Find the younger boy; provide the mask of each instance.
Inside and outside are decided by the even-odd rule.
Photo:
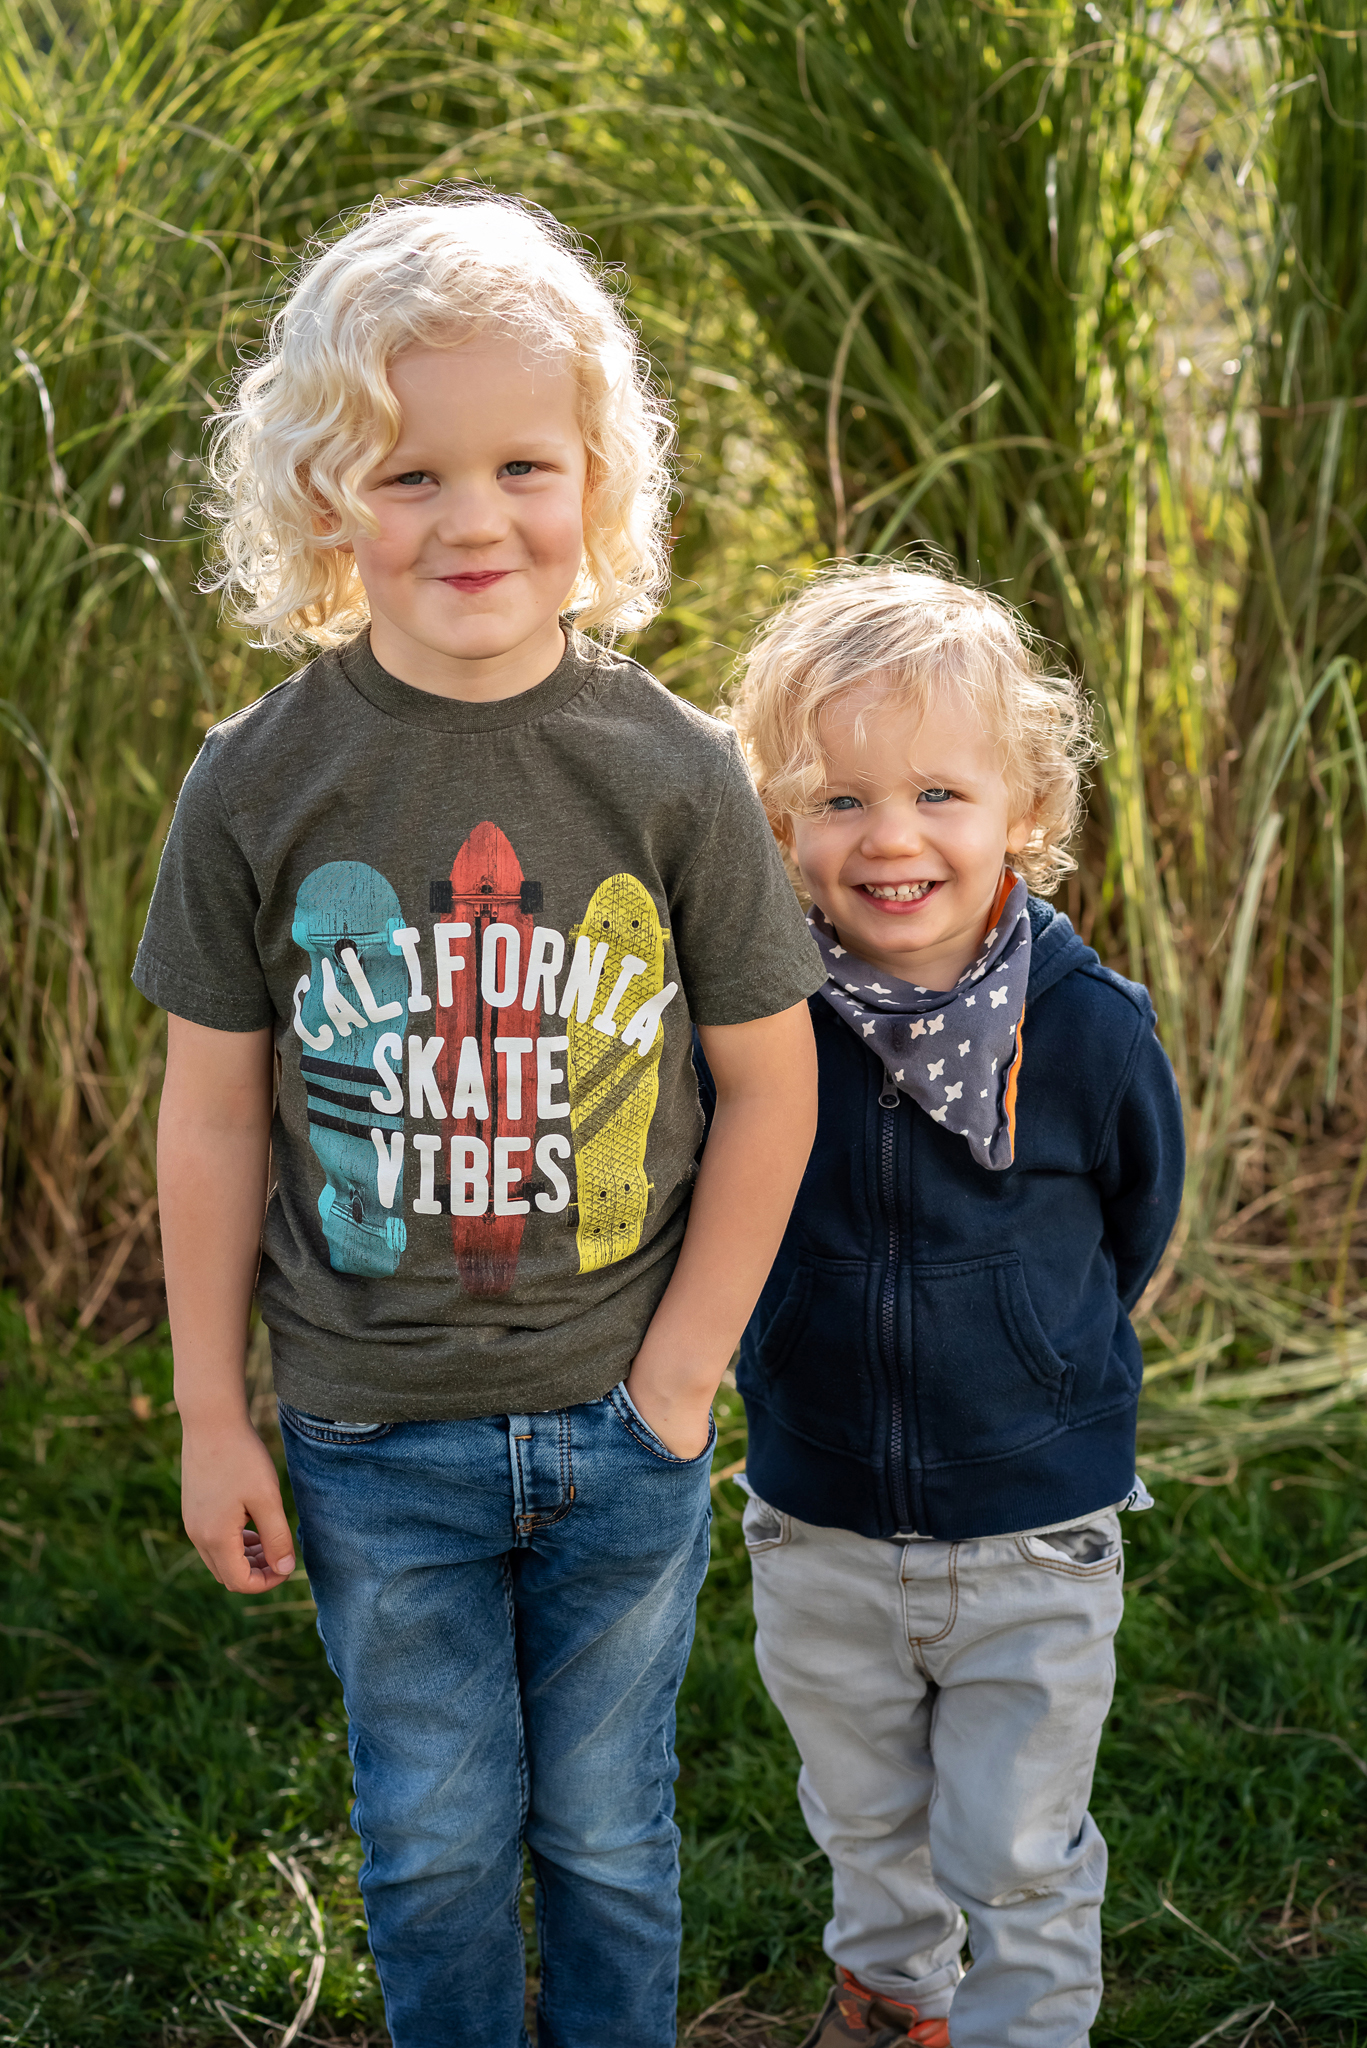
[[[834,1912],[824,1940],[839,1977],[806,2047],[1080,2048],[1098,2006],[1105,1845],[1087,1809],[1122,1603],[1119,1508],[1150,1505],[1133,1467],[1141,1353],[1128,1319],[1177,1218],[1184,1169],[1180,1106],[1146,991],[1112,973],[1039,896],[1067,869],[1087,743],[1084,707],[1068,683],[1045,673],[1001,602],[937,576],[890,566],[844,570],[814,582],[770,624],[749,657],[734,710],[771,820],[799,869],[829,977],[811,1005],[819,1058],[819,1133],[779,1256],[743,1339],[739,1379],[750,1423],[745,1536],[752,1557],[760,1670],[800,1749],[803,1815],[834,1868]],[[966,1914],[974,1966],[961,1972]]]
[[[733,736],[570,627],[641,623],[661,580],[667,430],[619,307],[564,235],[534,210],[482,196],[375,209],[304,268],[221,425],[214,454],[224,585],[269,642],[322,649],[302,671],[211,733],[181,792],[136,968],[137,985],[171,1013],[159,1139],[161,1213],[183,1447],[185,1527],[213,1573],[238,1593],[273,1589],[295,1565],[274,1466],[248,1421],[242,1370],[253,1281],[271,1334],[280,1417],[319,1627],[348,1705],[365,1905],[394,2048],[515,2048],[526,2043],[520,1901],[524,1841],[536,1876],[542,2048],[666,2048],[674,2041],[678,1940],[673,1717],[707,1553],[711,1398],[772,1259],[811,1140],[816,1081],[805,999],[822,975]],[[701,1119],[689,1052],[695,1022],[719,1083],[718,1130],[694,1184]]]

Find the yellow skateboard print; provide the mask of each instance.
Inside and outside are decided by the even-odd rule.
[[[578,1220],[576,1232],[581,1274],[601,1269],[637,1250],[651,1191],[645,1172],[647,1139],[658,1096],[658,1071],[663,1041],[663,1029],[652,1020],[650,1043],[643,1056],[637,1044],[623,1042],[623,1029],[641,1005],[663,992],[665,939],[651,895],[636,878],[624,872],[605,879],[593,894],[581,924],[572,928],[571,939],[586,947],[591,963],[606,946],[590,1003],[575,1002],[568,1015],[568,1082],[577,1187]]]

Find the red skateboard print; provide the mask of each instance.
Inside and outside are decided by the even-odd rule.
[[[450,942],[466,965],[451,978],[452,1006],[439,1012],[435,1028],[446,1040],[435,1064],[435,1078],[448,1114],[444,1123],[442,1179],[447,1175],[454,1256],[463,1286],[470,1295],[485,1297],[507,1293],[515,1280],[525,1221],[520,1204],[530,1205],[537,1112],[536,1048],[541,1006],[521,1007],[536,911],[542,907],[542,884],[526,880],[511,842],[497,826],[487,820],[474,827],[457,854],[449,876],[432,882],[429,904],[435,917],[470,929]],[[495,1040],[517,1041],[499,1052]]]

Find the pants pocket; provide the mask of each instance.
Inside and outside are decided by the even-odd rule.
[[[633,1439],[656,1457],[677,1467],[684,1469],[710,1461],[716,1439],[715,1417],[709,1416],[708,1438],[703,1450],[691,1459],[680,1458],[667,1447],[640,1413],[622,1380],[607,1397],[620,1421]]]
[[[791,1540],[791,1518],[750,1491],[744,1510],[742,1528],[747,1552],[753,1557],[783,1546]]]
[[[281,1399],[277,1404],[279,1419],[298,1435],[313,1443],[336,1446],[356,1445],[374,1442],[391,1432],[396,1425],[393,1421],[354,1423],[322,1417],[295,1409]]]
[[[1100,1578],[1121,1571],[1123,1546],[1118,1515],[1112,1510],[1088,1523],[1042,1536],[1024,1535],[1015,1538],[1017,1550],[1027,1562],[1041,1569],[1076,1578]]]

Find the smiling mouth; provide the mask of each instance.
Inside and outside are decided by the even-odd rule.
[[[449,586],[462,591],[478,591],[488,588],[511,572],[500,570],[486,570],[484,571],[460,572],[439,579]]]
[[[942,884],[937,879],[890,885],[863,883],[858,885],[860,892],[876,901],[883,902],[912,903],[919,902]]]

